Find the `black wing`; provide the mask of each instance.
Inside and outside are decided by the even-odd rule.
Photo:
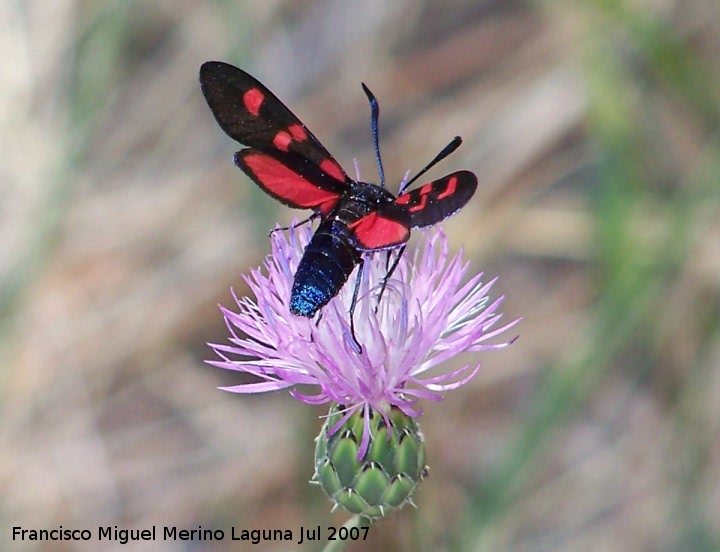
[[[201,89],[212,112],[221,128],[233,139],[250,148],[236,154],[236,164],[268,193],[291,207],[310,208],[326,214],[349,187],[350,179],[342,168],[308,129],[278,98],[256,79],[244,71],[227,63],[209,60],[200,67]]]
[[[393,202],[381,205],[377,210],[356,221],[349,226],[357,246],[361,249],[368,250],[386,249],[398,246],[409,239],[411,228],[430,226],[443,220],[458,211],[470,200],[477,188],[477,177],[470,171],[458,171],[399,196]]]

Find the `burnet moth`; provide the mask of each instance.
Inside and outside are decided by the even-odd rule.
[[[356,344],[353,315],[362,274],[364,252],[398,250],[395,260],[389,268],[380,290],[379,297],[403,252],[412,228],[431,226],[460,210],[472,198],[477,186],[477,177],[469,171],[458,171],[409,191],[404,191],[424,173],[459,147],[461,139],[457,136],[416,176],[403,184],[397,197],[386,189],[378,141],[378,102],[366,86],[362,85],[372,107],[371,125],[380,179],[380,185],[353,180],[298,118],[266,87],[245,71],[224,62],[208,61],[200,67],[200,83],[203,94],[218,124],[227,135],[247,147],[234,154],[235,163],[266,193],[291,208],[310,209],[314,212],[307,220],[320,219],[320,224],[304,252],[294,278],[289,307],[294,315],[312,317],[336,295],[347,281],[355,266],[359,266],[350,312],[351,333]]]

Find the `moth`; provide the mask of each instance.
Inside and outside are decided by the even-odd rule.
[[[290,313],[311,318],[340,292],[357,265],[359,269],[349,314],[352,333],[356,343],[353,316],[366,252],[398,250],[392,266],[388,255],[388,271],[381,288],[379,297],[402,254],[412,229],[434,225],[460,210],[472,197],[477,187],[477,178],[471,171],[458,171],[408,191],[408,187],[435,164],[457,149],[462,141],[457,136],[416,176],[403,184],[397,196],[387,190],[379,151],[378,130],[379,105],[371,91],[363,84],[363,89],[371,105],[371,125],[380,179],[379,184],[353,180],[305,125],[265,86],[245,71],[221,61],[208,61],[200,67],[201,90],[218,124],[227,135],[246,147],[234,155],[235,164],[266,193],[289,207],[313,211],[308,220],[320,219],[319,225],[303,254],[295,274],[289,302]]]

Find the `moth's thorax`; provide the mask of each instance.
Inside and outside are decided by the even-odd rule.
[[[376,210],[382,205],[391,203],[396,199],[394,195],[381,186],[370,183],[353,181],[347,192],[342,195],[334,211],[330,215],[330,217],[341,221],[346,224],[350,224]]]

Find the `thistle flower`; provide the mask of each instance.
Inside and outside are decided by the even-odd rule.
[[[308,404],[333,403],[317,447],[315,478],[336,501],[349,510],[374,518],[407,502],[425,472],[423,439],[413,419],[422,414],[418,400],[441,401],[443,392],[457,388],[468,382],[480,369],[479,363],[445,371],[432,369],[461,353],[505,348],[516,340],[491,342],[517,324],[520,319],[498,326],[501,316],[497,311],[504,297],[490,301],[488,293],[496,279],[481,283],[482,273],[463,283],[470,264],[458,254],[449,259],[447,239],[438,227],[420,232],[419,245],[409,247],[389,281],[379,303],[376,299],[388,266],[384,253],[367,254],[355,312],[355,332],[362,349],[358,350],[351,333],[348,312],[354,288],[353,277],[322,311],[320,321],[291,315],[288,305],[295,270],[312,233],[310,225],[272,234],[272,253],[266,260],[264,270],[256,269],[244,278],[257,299],[234,296],[238,312],[220,306],[231,334],[230,344],[210,344],[221,360],[207,361],[212,365],[255,375],[262,381],[221,388],[235,393],[254,393],[287,389],[293,397]],[[371,497],[363,496],[363,486],[357,481],[361,476],[370,480]],[[406,459],[409,449],[417,456],[408,470]],[[379,480],[372,475],[379,469]],[[373,455],[382,455],[382,463]]]

